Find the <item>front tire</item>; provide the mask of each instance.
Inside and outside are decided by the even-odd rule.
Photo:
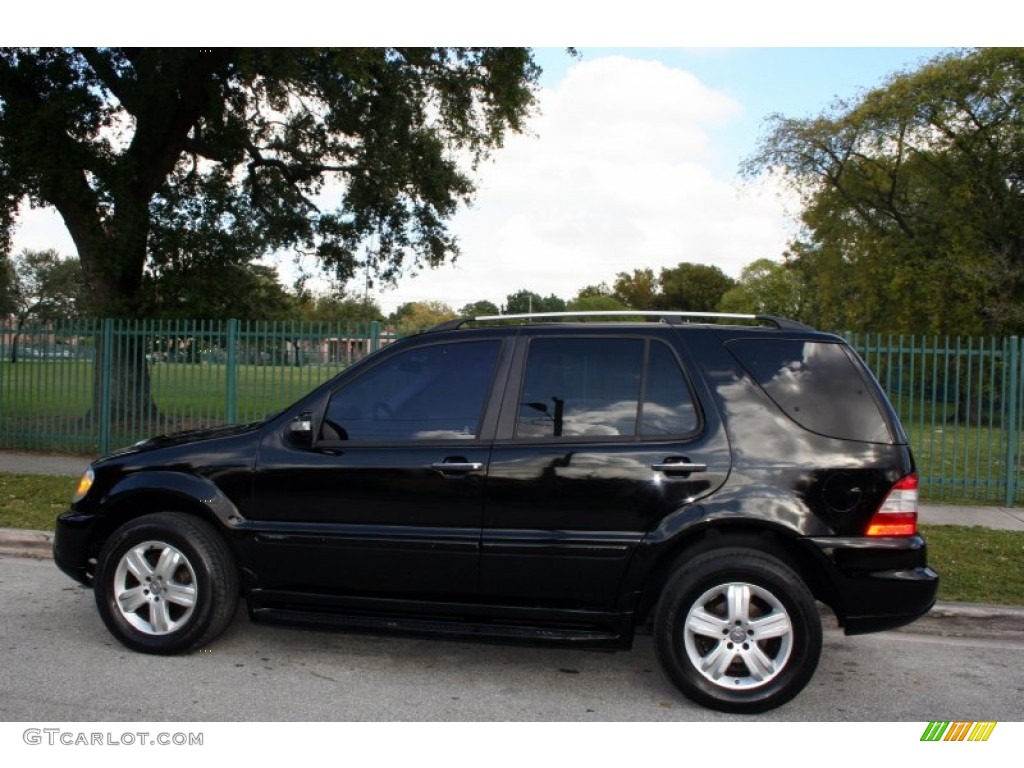
[[[108,539],[99,555],[94,586],[98,610],[109,631],[122,643],[133,650],[156,654],[182,653],[208,643],[221,634],[231,622],[238,602],[239,580],[231,553],[224,541],[210,525],[200,518],[176,512],[163,512],[138,518],[125,524]]]
[[[799,576],[781,560],[753,549],[734,547],[703,553],[679,568],[666,584],[655,617],[655,644],[659,660],[667,675],[686,696],[707,707],[732,713],[753,713],[772,709],[792,699],[811,679],[818,663],[822,644],[822,627],[815,600]]]

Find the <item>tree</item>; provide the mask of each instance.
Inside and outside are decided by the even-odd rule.
[[[629,308],[640,310],[651,310],[655,308],[660,290],[658,281],[653,270],[648,268],[636,269],[631,274],[623,272],[618,273],[613,288],[613,295]]]
[[[419,302],[411,302],[401,305],[391,318],[393,323],[400,328],[418,331],[426,330],[444,321],[453,319],[459,316],[449,305],[439,301],[430,300]]]
[[[723,295],[735,285],[735,281],[723,273],[718,267],[702,264],[683,262],[673,268],[662,269],[659,278],[660,292],[655,301],[657,309],[667,309],[697,312],[715,312]]]
[[[967,50],[938,56],[914,72],[897,74],[853,103],[840,102],[818,117],[803,120],[775,116],[756,154],[744,164],[750,175],[782,171],[803,198],[802,232],[790,247],[790,259],[805,283],[809,321],[836,329],[948,333],[1018,333],[1024,326],[1024,48]]]
[[[605,282],[598,284],[592,284],[579,289],[573,301],[590,298],[603,297],[612,297],[612,290]]]
[[[507,296],[504,310],[504,314],[519,314],[549,312],[561,312],[566,310],[566,301],[552,294],[547,297],[542,297],[537,293],[524,289],[520,290]]]
[[[14,316],[15,324],[10,353],[10,362],[15,363],[18,359],[18,345],[23,328],[30,319],[46,322],[50,322],[76,315],[82,303],[82,276],[78,261],[72,258],[63,258],[57,251],[51,249],[41,251],[25,250],[11,262],[7,262],[3,269],[7,286],[4,290],[7,313]]]
[[[218,265],[201,262],[193,267],[166,272],[159,277],[145,275],[143,283],[146,304],[157,317],[172,319],[218,319],[241,318],[255,320],[283,320],[295,317],[298,306],[297,297],[289,292],[279,281],[276,268],[259,264]]]
[[[495,304],[487,300],[480,300],[475,302],[465,305],[459,310],[459,315],[465,317],[477,317],[498,315],[500,311],[499,307]]]
[[[22,203],[53,206],[63,219],[76,246],[94,314],[135,318],[148,312],[142,289],[147,260],[157,274],[171,268],[184,253],[217,264],[238,264],[275,250],[289,249],[312,253],[342,281],[364,268],[386,281],[412,265],[438,265],[458,251],[445,222],[475,189],[462,160],[474,165],[501,143],[505,132],[520,130],[532,104],[539,70],[527,48],[168,49],[150,48],[0,49],[0,252],[9,247],[11,227]],[[119,344],[119,357],[110,356],[116,413],[152,411],[148,373],[131,344]],[[359,248],[372,233],[373,249]]]
[[[612,295],[612,289],[604,283],[587,286],[578,291],[576,296],[567,305],[567,310],[584,312],[595,311],[613,311],[627,309],[623,303]]]
[[[4,322],[8,317],[15,314],[17,310],[17,277],[14,264],[8,254],[0,252],[0,322]]]
[[[304,318],[311,321],[326,322],[358,322],[383,321],[385,318],[378,303],[372,298],[341,297],[330,295],[310,296],[303,312]]]
[[[567,309],[573,311],[585,312],[602,311],[618,311],[627,309],[620,301],[612,296],[582,296],[571,300],[568,304]]]
[[[796,319],[800,318],[803,308],[803,285],[800,277],[792,266],[769,259],[758,259],[743,268],[738,283],[723,295],[718,307],[721,312],[764,314],[769,314]]]

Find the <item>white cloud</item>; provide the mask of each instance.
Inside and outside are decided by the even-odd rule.
[[[716,176],[715,128],[740,117],[742,107],[731,98],[704,85],[692,74],[652,61],[610,57],[576,63],[558,86],[540,93],[540,113],[530,124],[530,135],[513,136],[481,171],[478,196],[472,209],[462,212],[452,224],[462,243],[463,256],[455,265],[420,274],[379,297],[387,311],[405,301],[435,297],[457,307],[483,297],[499,303],[519,287],[570,299],[583,285],[614,280],[615,273],[643,267],[658,269],[687,261],[714,264],[733,275],[755,258],[780,256],[786,240],[788,223],[772,191],[755,186],[742,191],[735,178]]]

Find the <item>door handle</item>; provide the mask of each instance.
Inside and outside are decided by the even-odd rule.
[[[703,472],[707,470],[707,463],[691,463],[686,457],[673,458],[671,457],[660,463],[655,463],[650,465],[653,470],[668,473],[680,473]]]
[[[459,459],[447,460],[447,459],[439,462],[435,462],[430,465],[432,469],[443,472],[472,472],[481,471],[485,465],[481,462],[471,462]]]

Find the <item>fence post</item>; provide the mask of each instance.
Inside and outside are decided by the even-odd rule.
[[[1019,459],[1018,440],[1018,412],[1021,382],[1019,377],[1020,359],[1020,340],[1015,336],[1011,336],[1008,341],[1009,347],[1009,378],[1006,433],[1006,447],[1004,455],[1005,471],[1005,507],[1014,507],[1019,475],[1018,463]]]
[[[369,340],[370,352],[376,352],[380,347],[380,321],[371,321],[369,324],[369,334],[370,338]]]
[[[227,423],[232,424],[237,422],[237,344],[239,323],[238,319],[228,319],[227,324],[226,355],[226,412],[225,417]]]
[[[114,319],[105,317],[102,322],[102,353],[97,360],[101,367],[99,381],[100,388],[99,399],[100,412],[99,417],[99,446],[101,455],[110,451],[111,414],[111,382],[112,362],[114,354]]]

